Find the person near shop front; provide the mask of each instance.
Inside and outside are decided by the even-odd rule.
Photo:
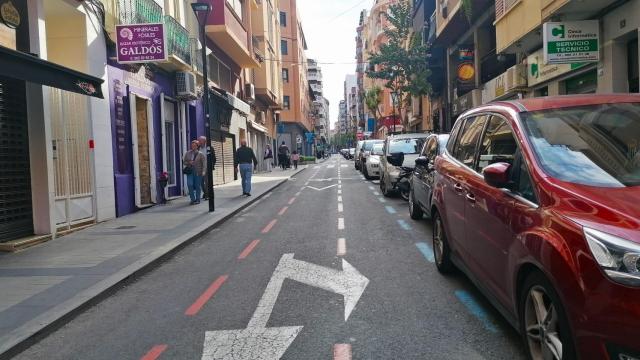
[[[300,157],[297,151],[293,151],[292,156],[291,154],[291,159],[293,163],[295,169],[297,170],[298,164]]]
[[[251,196],[251,179],[253,170],[257,169],[258,162],[253,150],[247,146],[247,142],[243,139],[241,142],[241,146],[236,150],[235,154],[234,159],[236,170],[240,172],[242,187],[243,195],[247,196]]]
[[[183,171],[187,176],[187,182],[189,194],[191,201],[191,205],[200,204],[200,200],[202,179],[206,172],[206,156],[200,151],[199,146],[200,145],[198,140],[193,140],[191,143],[191,149],[184,154],[183,159]]]
[[[266,145],[266,147],[264,153],[264,159],[266,163],[267,170],[268,172],[272,172],[273,152],[270,146],[271,145]]]
[[[206,157],[208,153],[207,142],[206,136],[200,136],[198,139],[200,152],[205,156],[205,162],[207,161]],[[203,200],[208,200],[208,185],[207,187],[208,177],[206,175],[202,177],[201,185],[203,194],[202,197]],[[212,156],[212,171],[215,170],[216,160],[215,152],[213,148],[209,146]]]
[[[281,168],[284,170],[288,167],[288,162],[289,148],[285,143],[284,140],[280,146],[279,145],[278,152],[278,160]]]

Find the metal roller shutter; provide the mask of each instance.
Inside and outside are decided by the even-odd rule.
[[[0,77],[0,242],[28,236],[33,234],[33,227],[29,154],[28,131],[28,120],[26,110],[25,82],[21,81]]]

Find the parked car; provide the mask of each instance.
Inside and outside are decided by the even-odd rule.
[[[640,135],[640,95],[590,95],[582,96],[540,98],[490,104],[464,113],[455,124],[445,152],[437,158],[433,214],[433,247],[438,271],[446,273],[455,266],[468,275],[507,319],[521,331],[530,359],[640,359]]]
[[[370,180],[374,178],[379,178],[380,174],[380,159],[383,154],[384,144],[383,140],[378,142],[374,143],[371,149],[366,161],[364,162],[363,173],[366,179]]]
[[[410,217],[415,220],[422,219],[424,215],[431,216],[433,190],[435,178],[435,165],[436,157],[444,152],[449,136],[448,134],[433,134],[426,138],[425,144],[419,156],[415,161],[415,167],[410,182],[409,207]]]
[[[359,155],[362,151],[362,147],[364,143],[364,140],[359,140],[361,141],[358,141],[355,148],[354,159],[354,165],[356,170],[360,170],[360,157]]]
[[[386,138],[384,145],[384,153],[381,157],[380,168],[380,187],[381,191],[384,196],[389,196],[398,189],[394,188],[402,169],[398,166],[393,165],[388,161],[388,157],[396,153],[404,153],[404,160],[401,166],[410,167],[415,167],[415,161],[423,147],[425,140],[430,134],[414,133],[409,134],[391,135]]]
[[[366,161],[370,154],[373,145],[379,143],[383,144],[384,140],[369,139],[371,140],[364,140],[359,150],[356,151],[356,156],[357,156],[356,160],[358,163],[358,169],[364,174],[366,169],[365,165]]]

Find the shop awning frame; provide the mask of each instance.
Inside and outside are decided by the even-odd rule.
[[[24,53],[0,46],[0,76],[2,76],[48,86],[60,89],[102,99],[103,98],[102,87],[104,80],[39,58],[33,55]]]

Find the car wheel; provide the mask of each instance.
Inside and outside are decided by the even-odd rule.
[[[391,191],[388,186],[386,177],[382,179],[381,180],[381,192],[384,197],[391,197]]]
[[[448,274],[453,272],[454,268],[450,255],[450,249],[444,225],[441,217],[437,211],[434,216],[433,227],[433,237],[432,235],[434,257],[436,266],[438,270],[441,274]]]
[[[534,272],[525,280],[519,300],[521,334],[524,338],[526,351],[530,360],[544,360],[548,359],[561,360],[572,360],[576,358],[570,329],[564,308],[555,290],[549,280],[539,272]]]
[[[420,206],[415,200],[415,196],[413,187],[411,187],[408,202],[409,200],[409,209],[410,217],[415,220],[419,220],[422,219],[424,214],[421,207]]]
[[[365,177],[365,179],[370,180],[372,179],[368,172],[366,165],[363,168],[363,173]]]

